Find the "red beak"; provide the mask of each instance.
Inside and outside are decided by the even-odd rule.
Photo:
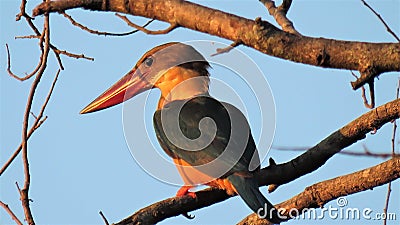
[[[83,109],[79,112],[82,114],[98,111],[118,104],[123,102],[137,95],[138,94],[150,89],[154,86],[141,78],[146,74],[142,74],[139,69],[135,68],[118,81],[111,87],[98,97],[96,99]]]

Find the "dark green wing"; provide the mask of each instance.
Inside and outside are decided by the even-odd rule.
[[[162,147],[171,157],[180,158],[193,166],[199,166],[204,173],[214,177],[215,174],[222,170],[226,170],[225,176],[235,172],[241,171],[246,172],[259,168],[259,159],[255,144],[248,124],[246,119],[239,109],[227,103],[220,102],[208,96],[202,96],[187,100],[174,101],[168,104],[161,110],[157,110],[154,116],[154,125],[157,137]]]

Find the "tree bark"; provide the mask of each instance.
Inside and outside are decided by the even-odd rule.
[[[399,178],[400,176],[400,157],[396,157],[378,165],[353,173],[317,183],[308,187],[302,192],[288,200],[274,206],[278,209],[284,209],[285,211],[284,216],[291,220],[290,216],[297,216],[294,214],[290,215],[289,212],[294,209],[301,214],[302,210],[312,208],[323,207],[326,203],[339,197],[344,196],[368,190],[383,185]],[[272,224],[264,219],[260,219],[257,215],[253,213],[237,224],[242,225],[259,225]],[[326,218],[329,216],[325,213]]]
[[[92,10],[118,12],[155,19],[179,26],[228,39],[255,49],[268,55],[300,63],[329,68],[358,70],[363,76],[352,84],[355,90],[382,73],[392,71],[400,71],[400,43],[373,43],[335,40],[322,38],[315,38],[292,34],[282,31],[271,24],[258,18],[252,20],[234,15],[186,1],[176,0],[82,0],[73,1],[68,0],[45,2],[37,6],[33,11],[34,16],[50,12],[64,11],[68,9],[81,7]]]

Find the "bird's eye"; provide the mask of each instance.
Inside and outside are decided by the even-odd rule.
[[[148,67],[150,67],[153,63],[153,58],[151,57],[149,57],[145,59],[144,64]]]

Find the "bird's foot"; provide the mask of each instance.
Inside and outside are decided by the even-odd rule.
[[[193,198],[195,198],[197,197],[195,192],[190,192],[189,190],[194,186],[182,186],[178,191],[176,194],[177,197],[180,197],[189,196]],[[196,217],[193,215],[191,215],[186,212],[181,214],[183,215],[183,216],[188,219],[193,219]]]
[[[194,187],[192,186],[182,186],[178,191],[176,195],[178,197],[191,196],[189,197],[195,198],[197,197],[195,192],[190,192],[189,190]]]

